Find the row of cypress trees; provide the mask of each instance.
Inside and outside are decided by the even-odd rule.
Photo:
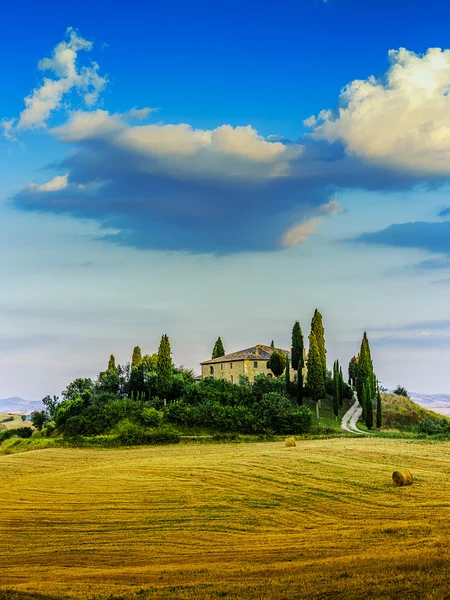
[[[172,388],[173,380],[174,367],[171,355],[171,350],[170,341],[168,335],[164,334],[161,338],[157,355],[148,355],[142,356],[141,348],[137,345],[133,351],[131,363],[130,380],[138,373],[142,371],[141,375],[151,372],[156,372],[156,386],[158,395],[163,399],[168,395]],[[108,364],[108,372],[117,371],[115,357],[111,354]],[[130,397],[138,397],[139,390],[135,390],[130,385]]]
[[[361,344],[359,355],[353,357],[350,361],[348,369],[349,375],[349,384],[355,387],[358,400],[362,407],[362,416],[368,429],[372,429],[374,425],[374,402],[376,402],[375,426],[380,429],[382,422],[382,409],[380,392],[373,366],[370,347],[368,339],[367,332],[364,332]]]

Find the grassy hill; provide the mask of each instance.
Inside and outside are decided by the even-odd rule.
[[[234,598],[279,600],[293,598],[413,598],[429,600],[447,597],[450,572],[450,523],[446,510],[450,493],[450,441],[431,445],[420,441],[374,438],[341,438],[301,441],[292,449],[279,442],[232,445],[149,447],[116,450],[56,449],[1,456],[2,490],[0,497],[0,599],[73,599],[172,600]],[[408,467],[416,478],[413,487],[393,488],[392,471]]]
[[[423,419],[429,419],[435,422],[439,422],[446,418],[434,412],[423,408],[406,397],[384,393],[382,397],[383,425],[383,429],[413,430],[417,428],[420,423]]]

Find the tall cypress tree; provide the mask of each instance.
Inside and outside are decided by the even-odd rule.
[[[324,382],[327,376],[326,355],[325,339],[324,332],[323,321],[321,313],[316,308],[311,323],[311,333],[316,337],[319,354],[322,366],[323,374]]]
[[[377,428],[381,428],[382,422],[382,412],[381,397],[379,387],[377,390],[377,396],[376,417],[376,426]]]
[[[285,362],[285,381],[286,395],[290,395],[291,388],[290,373],[290,363],[288,355],[286,353]]]
[[[356,390],[360,404],[364,407],[362,396],[363,392],[363,385],[367,383],[368,379],[373,376],[373,366],[367,333],[364,332],[357,364],[357,371]],[[371,391],[370,389],[366,391],[371,397]]]
[[[301,370],[299,366],[301,364],[303,369],[303,363],[304,341],[302,330],[299,321],[296,321],[293,327],[292,332],[291,355],[291,362],[292,368],[296,371]]]
[[[344,406],[343,405],[344,393],[344,381],[342,369],[340,366],[339,371],[339,378],[340,398],[340,407]]]
[[[274,349],[275,348],[274,341],[273,339],[271,342],[271,343],[270,347]]]
[[[340,403],[340,383],[339,376],[338,363],[336,360],[333,366],[333,382],[334,386],[333,387],[334,391],[333,396],[333,410],[336,417],[338,416]]]
[[[114,354],[113,356],[111,353],[108,365],[108,371],[116,371],[116,366]]]
[[[366,419],[366,405],[367,401],[366,384],[367,383],[363,382],[362,387],[361,397],[362,413],[362,419],[365,423]]]
[[[318,410],[320,400],[325,397],[325,383],[323,369],[323,365],[316,337],[312,331],[309,337],[309,347],[307,367],[307,383],[311,399],[316,402],[317,412]]]
[[[357,357],[353,356],[349,363],[348,370],[348,383],[351,387],[356,385],[357,373],[357,364],[358,366]]]
[[[162,336],[158,351],[157,376],[157,390],[158,394],[161,398],[165,399],[167,395],[172,389],[173,375],[173,365],[171,357],[171,349],[168,336],[166,334]]]
[[[373,425],[373,402],[371,394],[368,394],[366,398],[366,412],[365,419],[366,425],[369,430],[372,429]]]
[[[131,366],[131,368],[140,366],[142,362],[142,355],[141,350],[139,346],[136,346],[133,351]]]
[[[297,402],[300,407],[303,403],[304,388],[303,373],[304,361],[302,356],[301,362],[300,360],[297,372]]]
[[[219,357],[225,356],[225,352],[223,344],[220,336],[219,336],[214,346],[212,354],[212,359],[221,358]]]

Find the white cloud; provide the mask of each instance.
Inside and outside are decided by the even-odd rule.
[[[56,176],[51,180],[44,184],[38,186],[38,190],[47,192],[52,191],[59,191],[66,188],[68,185],[68,174],[60,176]]]
[[[423,56],[402,48],[389,51],[390,67],[384,77],[377,79],[372,76],[365,80],[355,80],[341,91],[338,110],[334,112],[329,110],[321,111],[317,117],[311,117],[304,122],[312,128],[311,137],[317,140],[340,141],[345,144],[347,153],[386,166],[391,166],[415,173],[443,175],[450,172],[450,51],[431,47]]]
[[[79,51],[90,51],[93,46],[91,42],[79,36],[75,29],[69,28],[67,32],[68,40],[60,42],[54,49],[51,57],[40,60],[38,64],[38,70],[48,72],[49,76],[44,77],[42,84],[33,90],[25,99],[25,108],[17,119],[4,119],[1,124],[4,136],[10,139],[15,139],[15,131],[31,129],[43,128],[51,114],[62,107],[64,99],[70,92],[76,91],[82,98],[87,107],[93,106],[107,83],[107,78],[99,75],[99,65],[94,61],[88,66],[79,67],[77,61]]]
[[[328,202],[318,207],[317,211],[321,216],[317,216],[305,221],[298,223],[285,232],[282,239],[282,247],[294,247],[308,241],[309,237],[318,233],[318,228],[325,220],[325,216],[332,216],[345,211],[338,203],[336,198],[332,197]]]
[[[54,135],[67,142],[79,142],[101,138],[112,148],[130,152],[136,155],[142,171],[149,172],[162,166],[167,172],[185,175],[202,175],[209,178],[221,177],[270,178],[278,178],[289,174],[291,161],[301,155],[303,151],[302,146],[293,144],[288,146],[280,142],[270,142],[250,126],[233,127],[229,125],[223,125],[211,130],[194,129],[189,124],[154,124],[134,126],[128,124],[125,119],[130,113],[123,115],[112,115],[102,109],[90,112],[80,111],[72,113],[70,120],[62,126],[51,130]]]

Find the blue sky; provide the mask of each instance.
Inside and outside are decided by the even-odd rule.
[[[293,320],[299,319],[307,336],[314,307],[323,312],[330,365],[336,357],[345,365],[357,350],[363,330],[369,330],[378,377],[388,388],[400,383],[414,392],[449,393],[450,321],[447,308],[450,289],[450,98],[450,47],[446,25],[450,9],[444,1],[363,3],[355,0],[256,2],[167,1],[135,4],[127,11],[112,11],[110,4],[78,2],[61,9],[57,3],[9,5],[4,9],[5,31],[0,41],[0,235],[2,281],[0,355],[0,397],[19,395],[32,399],[59,392],[76,376],[95,376],[113,352],[119,362],[127,362],[136,343],[146,352],[155,352],[162,333],[170,334],[175,362],[198,369],[198,363],[208,357],[215,339],[221,334],[227,351],[273,340],[288,348]]]

